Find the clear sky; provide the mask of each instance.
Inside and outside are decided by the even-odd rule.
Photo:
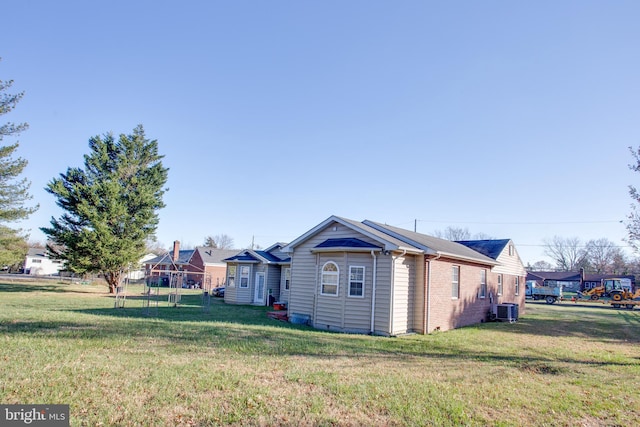
[[[18,226],[31,230],[31,240],[45,241],[39,228],[61,214],[53,197],[44,191],[45,184],[69,167],[81,166],[91,135],[130,133],[137,124],[143,125],[149,138],[158,140],[170,178],[156,237],[168,248],[175,239],[189,246],[202,245],[206,235],[228,234],[239,249],[254,242],[264,247],[278,241],[291,241],[333,214],[357,220],[371,219],[429,234],[452,225],[494,237],[513,239],[525,264],[544,259],[542,243],[555,235],[586,240],[605,238],[624,246],[625,220],[630,210],[629,184],[639,185],[640,177],[627,168],[632,159],[628,147],[640,144],[640,1],[627,1],[349,1],[119,1],[46,1],[4,0],[0,48],[0,80],[15,79],[14,92],[25,90],[25,97],[3,121],[28,122],[31,128],[20,136],[20,155],[30,161],[26,173],[40,210]]]

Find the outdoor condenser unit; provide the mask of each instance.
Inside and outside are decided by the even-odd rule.
[[[496,304],[494,307],[494,313],[496,320],[502,321],[513,322],[517,321],[518,317],[518,304],[512,303],[503,303],[501,304]]]

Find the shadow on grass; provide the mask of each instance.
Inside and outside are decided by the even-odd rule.
[[[82,290],[82,288],[78,285],[73,285],[69,283],[62,283],[51,280],[51,284],[45,284],[41,282],[33,283],[35,282],[30,282],[0,283],[0,293],[21,293],[44,292],[61,293],[59,294],[68,293],[85,293],[99,295],[95,290],[91,289]],[[68,289],[70,286],[74,286],[73,290]]]
[[[454,364],[463,360],[513,366],[526,372],[550,375],[562,374],[568,368],[556,366],[558,362],[581,366],[601,366],[638,367],[635,360],[599,360],[590,356],[567,356],[563,351],[561,357],[536,349],[512,353],[500,348],[499,342],[490,346],[478,347],[469,342],[470,338],[453,339],[455,331],[428,336],[414,336],[399,338],[372,337],[364,335],[351,335],[316,330],[267,318],[268,307],[227,305],[219,299],[212,302],[209,312],[203,312],[202,306],[195,304],[201,297],[193,295],[183,297],[183,305],[175,307],[158,307],[157,316],[147,316],[141,307],[114,308],[64,309],[59,311],[76,314],[78,321],[12,321],[0,323],[0,334],[9,335],[13,334],[64,340],[79,340],[96,343],[101,347],[155,352],[159,350],[178,354],[213,350],[253,356],[295,356],[321,358],[347,357],[361,364],[385,362],[394,363],[411,363],[424,357]],[[571,327],[577,321],[557,323],[551,320],[538,319],[514,324],[487,324],[476,327],[487,330],[487,337],[491,339],[491,330],[524,334],[536,329],[538,334],[549,336],[562,332],[566,336],[579,336],[589,333],[590,329],[581,326],[578,331]],[[605,333],[596,329],[595,341]]]

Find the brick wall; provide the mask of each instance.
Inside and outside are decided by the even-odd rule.
[[[490,267],[455,260],[441,259],[431,262],[431,278],[429,328],[429,332],[437,330],[445,331],[451,329],[483,322],[487,320],[487,315],[491,307],[491,303],[514,302],[520,304],[520,313],[523,313],[524,303],[524,277],[520,277],[520,295],[516,296],[514,290],[515,276],[502,274],[503,286],[503,296],[497,296],[498,284],[498,274],[492,273]],[[457,265],[460,269],[459,280],[459,298],[452,298],[452,267]],[[487,290],[484,298],[480,296],[481,270],[487,270]]]

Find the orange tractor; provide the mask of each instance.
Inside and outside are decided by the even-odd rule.
[[[597,300],[603,297],[608,297],[615,301],[630,300],[640,297],[640,288],[633,294],[629,283],[626,287],[625,284],[625,280],[618,278],[611,278],[609,279],[602,279],[600,286],[582,292],[578,292],[580,298],[587,298],[593,300]]]

